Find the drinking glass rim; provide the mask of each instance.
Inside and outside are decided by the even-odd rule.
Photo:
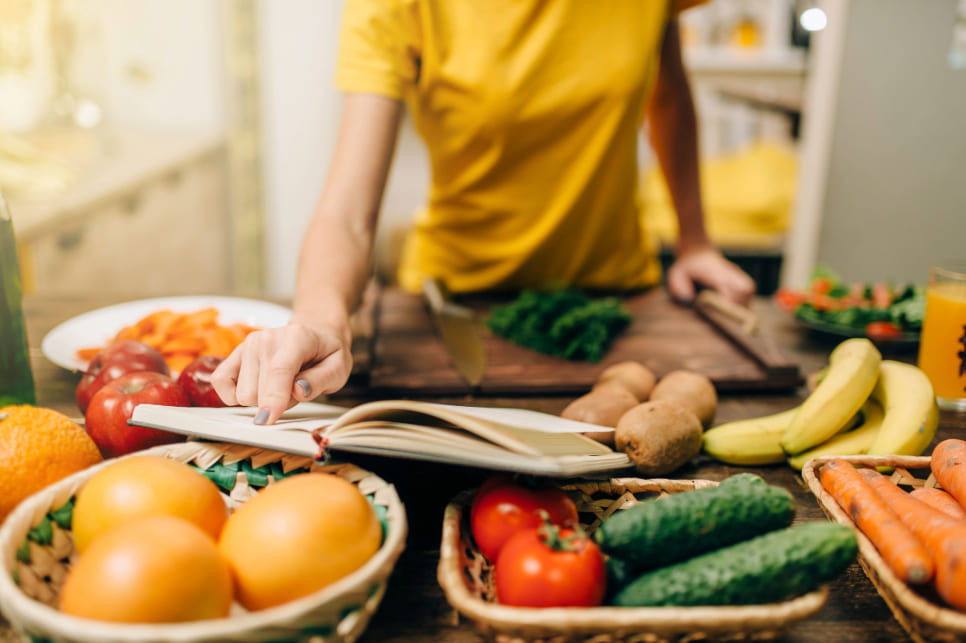
[[[961,260],[944,262],[934,264],[931,268],[932,278],[941,277],[945,279],[954,280],[966,281],[966,261]]]

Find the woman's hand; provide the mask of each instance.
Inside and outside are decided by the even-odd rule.
[[[258,406],[255,424],[270,424],[275,422],[284,410],[299,402],[310,400],[319,395],[337,391],[345,384],[352,369],[350,329],[315,324],[294,317],[286,326],[251,333],[212,374],[212,386],[227,405]]]
[[[695,283],[714,289],[726,298],[736,303],[747,305],[756,291],[756,285],[753,279],[735,264],[728,260],[715,248],[709,246],[680,253],[673,265],[669,269],[667,275],[668,288],[672,297],[677,300],[687,302],[693,301],[696,289]]]

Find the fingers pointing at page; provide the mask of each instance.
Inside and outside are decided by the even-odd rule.
[[[318,395],[335,392],[345,384],[351,368],[351,356],[348,339],[341,341],[337,333],[295,322],[284,327],[264,330],[253,333],[225,360],[212,375],[212,385],[225,403],[230,405],[257,406],[256,424],[273,424],[285,410],[298,402],[312,399]]]

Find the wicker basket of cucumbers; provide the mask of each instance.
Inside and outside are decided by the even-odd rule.
[[[700,639],[735,640],[774,638],[790,625],[820,611],[828,596],[827,583],[855,561],[858,549],[853,532],[841,525],[823,521],[792,525],[795,509],[791,494],[752,474],[739,474],[722,481],[619,478],[602,481],[574,481],[555,483],[550,489],[564,492],[575,504],[580,525],[576,532],[600,551],[605,577],[601,601],[536,607],[501,599],[500,568],[480,552],[493,546],[482,532],[486,485],[459,493],[447,507],[444,519],[438,578],[452,607],[475,623],[483,634],[497,641],[535,641],[609,643],[623,641],[669,642]],[[505,565],[522,528],[492,558]]]

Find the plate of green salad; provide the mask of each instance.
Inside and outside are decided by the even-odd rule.
[[[917,347],[925,308],[925,286],[910,284],[896,284],[888,282],[844,282],[832,271],[826,268],[818,268],[813,273],[806,289],[781,288],[774,295],[776,304],[791,315],[800,325],[816,332],[839,338],[856,337],[867,337],[883,348],[891,350],[905,350]]]

